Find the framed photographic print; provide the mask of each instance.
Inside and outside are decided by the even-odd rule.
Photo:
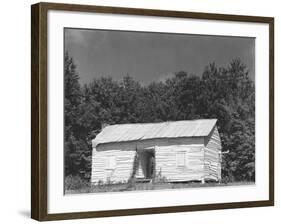
[[[274,18],[266,17],[214,14],[189,12],[48,3],[32,4],[32,67],[32,199],[31,217],[39,221],[65,219],[130,215],[265,206],[273,206],[274,199]]]

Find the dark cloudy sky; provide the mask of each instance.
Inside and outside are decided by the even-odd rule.
[[[94,30],[65,28],[65,49],[74,59],[77,65],[81,83],[84,84],[96,77],[105,76],[110,76],[119,81],[124,75],[128,74],[145,84],[154,81],[164,80],[165,78],[178,71],[184,71],[201,76],[205,66],[212,62],[220,66],[227,66],[232,59],[239,57],[248,67],[250,71],[250,75],[254,81],[255,53],[255,38],[236,37],[197,35],[156,33],[123,31],[116,31]]]

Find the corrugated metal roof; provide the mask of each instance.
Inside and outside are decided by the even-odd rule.
[[[94,146],[100,144],[116,142],[123,142],[130,141],[151,139],[160,138],[170,138],[189,137],[193,137],[208,136],[211,131],[215,125],[218,119],[200,119],[198,120],[190,120],[174,121],[158,123],[144,123],[126,124],[122,124],[110,125],[104,128],[96,137],[92,142]]]

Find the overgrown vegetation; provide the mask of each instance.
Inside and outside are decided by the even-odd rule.
[[[102,183],[102,182],[96,185],[87,184],[80,186],[80,188],[75,187],[75,188],[66,189],[66,194],[85,193],[92,193],[113,192],[132,191],[155,190],[180,189],[183,188],[190,188],[213,187],[234,186],[247,185],[251,185],[254,183],[252,182],[239,182],[223,183],[211,182],[207,182],[203,184],[200,181],[188,182],[173,183],[162,180],[158,181],[159,180],[156,180],[152,182],[139,182],[117,183]]]
[[[100,131],[103,123],[111,124],[132,123],[138,123],[183,120],[206,118],[218,118],[218,127],[222,141],[223,151],[229,151],[228,155],[224,153],[222,167],[222,177],[224,182],[255,181],[255,91],[254,82],[250,79],[247,67],[239,59],[235,59],[226,67],[217,67],[215,63],[206,66],[202,75],[193,75],[184,71],[176,72],[173,77],[168,78],[164,81],[153,82],[145,86],[128,75],[125,75],[122,81],[117,81],[110,77],[103,77],[95,79],[82,87],[79,83],[79,75],[73,59],[66,52],[65,59],[64,75],[65,95],[64,109],[65,133],[64,140],[65,159],[66,189],[70,186],[68,177],[78,176],[84,181],[89,182],[91,171],[91,141]]]

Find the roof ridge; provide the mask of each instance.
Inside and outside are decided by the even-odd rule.
[[[195,119],[193,120],[188,120],[170,121],[154,123],[138,123],[120,124],[110,125],[104,128],[92,141],[94,146],[101,144],[113,142],[120,142],[129,141],[154,139],[159,138],[169,138],[192,137],[197,137],[208,136],[211,131],[216,124],[218,119]]]
[[[136,123],[129,123],[115,124],[109,125],[104,128],[111,126],[124,125],[139,125],[137,124],[141,125],[156,124],[172,123],[181,122],[185,122],[200,121],[205,121],[203,120],[207,121],[214,120],[218,121],[217,120],[216,118],[212,118],[208,119],[206,118],[202,118],[204,119],[199,119],[185,120],[169,121],[157,122],[141,123],[140,122]]]

